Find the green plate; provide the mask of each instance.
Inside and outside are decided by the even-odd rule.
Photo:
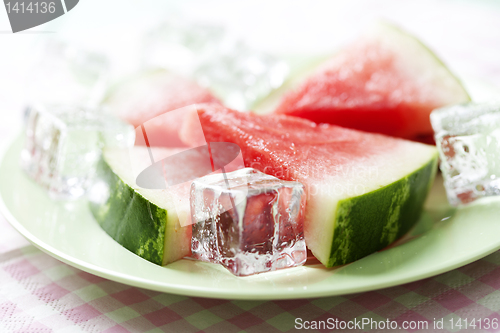
[[[59,260],[93,274],[133,286],[165,292],[194,296],[234,299],[284,299],[329,296],[360,292],[398,285],[442,273],[474,261],[500,248],[499,198],[485,199],[455,211],[448,206],[442,184],[442,179],[438,177],[431,192],[423,215],[415,229],[396,244],[385,250],[339,268],[327,269],[319,265],[311,265],[253,276],[240,278],[232,275],[224,269],[216,265],[188,260],[181,260],[165,267],[157,266],[127,251],[107,235],[94,220],[88,209],[85,201],[58,202],[50,200],[44,190],[25,176],[19,167],[19,156],[23,141],[19,139],[9,146],[0,164],[0,206],[4,215],[17,230],[36,246]]]
[[[155,265],[127,251],[106,234],[92,217],[85,201],[58,202],[50,200],[44,190],[25,176],[19,167],[19,156],[23,141],[17,138],[7,149],[0,163],[0,210],[15,228],[36,246],[59,260],[93,274],[133,286],[165,292],[194,296],[233,299],[257,300],[307,298],[338,295],[368,291],[402,284],[433,276],[467,264],[500,249],[500,224],[497,219],[500,209],[500,197],[486,198],[454,211],[448,204],[440,175],[436,179],[420,221],[410,233],[389,248],[342,267],[327,269],[320,265],[310,265],[247,277],[235,277],[223,268],[216,265],[189,260],[181,260],[165,267]],[[498,88],[474,77],[467,77],[463,80],[474,101],[485,101],[496,99],[499,94]]]

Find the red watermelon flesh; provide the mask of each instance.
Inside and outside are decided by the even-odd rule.
[[[432,130],[429,118],[430,113],[433,109],[446,105],[468,101],[469,97],[460,83],[432,53],[416,39],[394,27],[381,24],[370,34],[356,41],[332,58],[294,90],[283,97],[275,112],[304,118],[319,123],[328,123],[350,128],[425,142],[432,141]]]
[[[310,180],[321,181],[327,173],[336,172],[329,167],[353,163],[357,161],[362,161],[372,155],[379,155],[384,151],[390,151],[394,149],[404,141],[348,129],[337,126],[325,124],[318,124],[304,119],[282,115],[270,115],[260,116],[234,111],[219,105],[209,104],[197,104],[200,119],[207,142],[232,142],[238,144],[242,150],[246,167],[251,167],[284,180]],[[314,168],[309,168],[308,161],[314,161]],[[378,147],[372,150],[368,147]]]
[[[307,196],[306,216],[304,224],[306,243],[316,257],[326,266],[344,264],[369,254],[386,246],[409,229],[418,218],[436,167],[436,151],[434,147],[395,138],[353,130],[326,124],[319,124],[300,118],[274,114],[262,116],[232,111],[221,106],[204,104],[196,106],[207,142],[232,142],[238,144],[242,151],[245,165],[282,179],[299,181],[305,185]]]
[[[106,103],[115,114],[137,128],[150,119],[148,135],[155,142],[161,142],[161,146],[170,147],[182,147],[186,146],[179,137],[179,131],[185,118],[181,115],[177,115],[174,119],[169,117],[168,123],[164,118],[153,119],[167,112],[197,103],[220,103],[208,90],[201,87],[195,82],[183,77],[164,71],[152,72],[123,83],[112,92]]]

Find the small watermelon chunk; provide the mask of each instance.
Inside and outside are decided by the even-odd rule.
[[[182,227],[179,221],[179,216],[189,214],[189,185],[175,189],[171,188],[160,190],[143,189],[136,185],[136,175],[150,164],[150,157],[146,147],[135,147],[130,151],[126,149],[104,149],[103,158],[98,168],[98,180],[90,191],[90,209],[99,225],[114,239],[124,247],[145,259],[159,265],[164,265],[190,255],[191,237],[191,225]],[[154,156],[169,156],[181,152],[177,149],[151,148]],[[180,207],[186,207],[185,211],[178,211]],[[175,203],[186,201],[183,205]]]
[[[306,215],[304,228],[306,244],[315,256],[327,267],[349,263],[384,248],[407,232],[418,219],[435,174],[437,163],[437,152],[435,147],[376,134],[367,133],[326,124],[318,124],[299,118],[282,115],[270,115],[260,116],[232,111],[217,105],[198,105],[199,114],[204,133],[208,142],[233,142],[240,146],[246,166],[251,167],[284,180],[294,180],[302,183],[306,186],[307,200]]]
[[[379,24],[370,33],[351,44],[326,62],[312,75],[291,91],[284,95],[275,110],[276,113],[296,116],[320,123],[328,123],[355,129],[425,142],[432,138],[432,130],[429,118],[430,113],[433,109],[447,105],[470,101],[469,96],[459,81],[434,54],[417,39],[393,26],[386,24]]]
[[[201,87],[195,82],[186,78],[161,70],[142,74],[122,83],[113,89],[107,98],[105,103],[111,110],[115,114],[135,127],[141,126],[145,122],[165,113],[174,110],[196,103],[220,103],[208,90]],[[152,120],[149,124],[148,135],[153,141],[162,143],[164,147],[182,147],[186,146],[179,137],[179,128],[183,121],[182,115],[178,115],[175,119],[169,118],[170,122],[165,122],[162,117]]]

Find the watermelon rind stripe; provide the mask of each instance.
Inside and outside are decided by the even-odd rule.
[[[405,234],[415,225],[419,218],[426,198],[434,179],[437,168],[437,153],[429,162],[407,176],[381,188],[359,196],[341,200],[338,202],[335,216],[333,240],[328,260],[318,258],[327,267],[342,265],[352,262],[384,248]]]
[[[125,248],[145,259],[159,265],[164,265],[164,254],[165,232],[168,214],[167,210],[163,209],[152,203],[124,182],[116,175],[105,161],[101,160],[98,169],[98,179],[108,185],[109,191],[109,196],[107,200],[104,204],[91,201],[89,203],[90,209],[97,221],[106,233]]]

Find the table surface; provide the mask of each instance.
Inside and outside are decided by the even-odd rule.
[[[261,332],[284,332],[294,330],[296,322],[327,320],[352,321],[356,320],[395,321],[400,325],[422,321],[428,323],[428,329],[401,329],[393,331],[452,332],[460,331],[459,326],[451,327],[450,318],[456,325],[459,319],[476,320],[476,328],[464,331],[500,331],[492,325],[488,328],[486,324],[500,321],[500,252],[496,252],[471,264],[435,277],[391,288],[358,294],[324,298],[281,301],[234,301],[188,297],[156,292],[132,287],[97,277],[62,263],[32,246],[0,215],[0,332]],[[365,1],[357,1],[348,5],[337,5],[333,16],[344,21],[381,16],[392,18],[421,37],[453,68],[464,68],[470,74],[500,87],[500,7],[495,6],[492,1],[469,2],[459,1],[452,4],[448,1],[409,3],[403,6],[393,1],[380,1],[377,6]],[[22,63],[36,60],[29,51],[35,40],[34,35],[0,35],[0,43],[11,51],[0,55],[0,101],[1,109],[0,140],[3,144],[19,130],[23,98],[22,89],[28,69]],[[249,7],[242,8],[232,19],[249,29],[253,26],[248,14]],[[98,2],[90,0],[81,5],[81,13],[88,12],[88,7],[97,6]],[[0,29],[9,30],[4,17],[0,17]],[[75,33],[82,32],[73,26],[67,30]],[[46,29],[60,29],[55,22]],[[256,29],[256,34],[265,33],[265,29]],[[72,12],[77,20],[78,6]],[[270,11],[281,11],[277,4]],[[477,329],[481,318],[483,329]],[[311,19],[311,25],[320,24]],[[262,1],[255,6],[265,6]],[[370,331],[385,331],[374,328]],[[293,48],[291,43],[285,47]]]

